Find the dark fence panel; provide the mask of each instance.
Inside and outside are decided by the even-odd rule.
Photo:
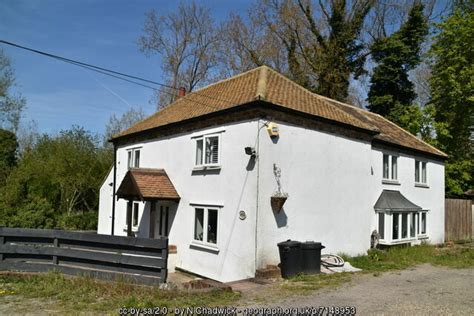
[[[56,230],[29,229],[0,227],[0,270],[5,270],[35,272],[42,272],[54,270],[67,274],[83,275],[114,280],[121,279],[144,284],[154,284],[166,282],[167,274],[168,242],[167,238],[154,239],[114,236]]]
[[[455,199],[445,199],[445,241],[464,241],[472,239],[473,224],[472,215],[473,217],[472,200]]]

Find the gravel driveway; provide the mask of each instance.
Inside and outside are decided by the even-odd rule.
[[[400,271],[383,273],[378,276],[368,275],[357,276],[351,282],[336,289],[328,290],[323,289],[309,296],[299,297],[289,297],[274,301],[271,305],[286,307],[325,306],[356,306],[358,315],[470,315],[474,315],[474,269],[453,269],[426,264]]]
[[[437,267],[427,264],[396,272],[388,272],[375,276],[371,274],[360,274],[353,277],[352,281],[337,288],[324,288],[308,296],[283,296],[281,292],[272,290],[272,286],[253,284],[252,288],[243,291],[242,298],[239,303],[240,307],[251,306],[259,306],[263,307],[276,306],[280,307],[355,306],[357,310],[357,315],[474,315],[474,269],[453,269],[442,267]],[[73,310],[54,301],[45,299],[27,299],[20,296],[0,296],[0,315],[29,315],[76,314]],[[88,313],[84,314],[101,314],[96,312]]]

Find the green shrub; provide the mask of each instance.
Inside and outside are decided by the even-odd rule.
[[[61,214],[58,218],[57,223],[57,227],[61,229],[70,230],[97,230],[98,220],[98,213],[93,211],[89,212],[64,214]]]

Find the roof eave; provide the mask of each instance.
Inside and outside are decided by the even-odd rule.
[[[293,114],[315,120],[337,125],[346,128],[373,135],[379,134],[379,130],[368,129],[333,120],[289,108],[262,100],[256,100],[249,102],[240,104],[218,111],[211,112],[203,115],[183,120],[152,128],[114,137],[108,140],[114,144],[124,139],[141,135],[154,131],[174,127],[183,124],[190,123],[211,117],[218,116],[225,114],[247,110],[250,106],[260,107],[261,109],[272,108],[284,112]]]
[[[444,162],[449,157],[447,154],[443,153],[445,155],[439,154],[437,154],[417,149],[390,142],[379,139],[374,139],[373,138],[372,143],[384,145],[401,149],[408,151],[417,153],[418,154],[423,155],[436,160],[440,160]]]

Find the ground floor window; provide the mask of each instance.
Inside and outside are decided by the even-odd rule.
[[[126,230],[129,222],[131,222],[132,230],[136,231],[137,230],[138,230],[140,215],[139,217],[140,203],[141,202],[136,201],[130,202],[128,203],[131,203],[131,213],[129,214],[127,210],[127,212],[125,225],[124,230]],[[131,216],[131,221],[129,217],[129,216]]]
[[[194,226],[194,240],[206,244],[217,245],[218,235],[218,209],[210,207],[195,207]]]
[[[417,212],[380,212],[377,214],[378,218],[378,232],[381,240],[386,243],[409,241],[419,237],[423,237],[427,235],[427,222],[428,212],[424,210]],[[384,233],[388,230],[389,234]]]
[[[133,204],[132,213],[132,227],[136,228],[137,226],[138,228],[139,218],[139,204],[138,202],[134,202]]]

